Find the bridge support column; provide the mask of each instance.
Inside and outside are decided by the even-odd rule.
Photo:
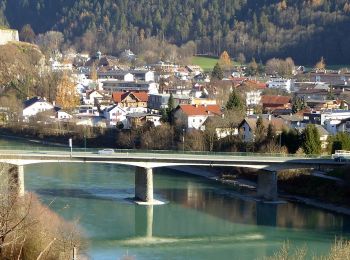
[[[257,191],[257,195],[262,198],[266,200],[272,201],[277,200],[278,195],[277,192],[277,172],[264,172],[262,173],[258,173]]]
[[[24,175],[24,168],[21,164],[20,166],[13,165],[11,166],[10,166],[8,171],[9,177],[9,185],[11,186],[10,189],[18,195],[16,196],[23,197],[25,194]]]
[[[144,202],[148,203],[152,203],[153,201],[153,172],[152,168],[150,168],[136,167],[135,174],[135,199]]]

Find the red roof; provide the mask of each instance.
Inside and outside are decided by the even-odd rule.
[[[121,100],[124,100],[125,97],[128,92],[115,92],[112,94],[112,98],[115,103],[119,103],[123,101]]]
[[[276,105],[283,105],[283,106],[289,103],[291,99],[289,96],[270,95],[269,95],[265,95],[261,96],[261,102],[262,104],[266,104],[271,105],[271,104]]]
[[[213,115],[211,114],[217,115],[221,115],[222,113],[220,107],[217,105],[196,105],[182,104],[178,106],[180,107],[180,108],[183,112],[185,114],[188,116],[205,115]]]
[[[250,85],[255,88],[259,89],[263,89],[267,88],[267,84],[265,83],[253,80],[247,80],[245,83]]]
[[[148,102],[148,94],[145,92],[115,92],[112,94],[112,98],[115,103],[119,103],[124,101],[127,96],[132,95],[140,102]]]
[[[147,92],[132,92],[132,94],[139,100],[137,101],[144,102],[148,102],[148,100],[149,96],[148,96]]]

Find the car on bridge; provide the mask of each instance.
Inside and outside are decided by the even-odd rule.
[[[101,149],[103,150],[99,150],[98,153],[99,154],[107,155],[114,154],[114,150],[112,149]]]
[[[349,160],[350,160],[350,151],[342,150],[336,150],[334,154],[332,154],[332,159],[334,159],[334,161],[339,162],[345,162]]]

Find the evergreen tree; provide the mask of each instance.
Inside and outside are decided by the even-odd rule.
[[[294,129],[288,129],[290,130],[284,129],[283,128],[281,139],[281,145],[287,147],[289,153],[293,154],[297,152],[301,145],[301,137],[299,133]]]
[[[255,137],[255,144],[257,149],[259,149],[261,145],[264,141],[266,138],[266,131],[265,127],[263,123],[263,120],[261,116],[260,115],[256,122]]]
[[[169,98],[167,106],[166,115],[167,113],[167,120],[171,125],[173,122],[173,111],[175,108],[175,103],[172,92],[169,97]]]
[[[235,109],[242,110],[244,109],[244,101],[243,103],[242,99],[235,89],[233,89],[226,104],[226,109],[229,110]]]
[[[276,137],[276,130],[274,126],[270,123],[269,124],[267,129],[267,133],[266,137],[267,141],[274,141]]]
[[[311,154],[320,154],[321,152],[321,145],[320,136],[318,131],[316,125],[310,124],[308,125],[307,125],[303,133],[303,142],[302,146],[305,153],[310,155]]]
[[[222,80],[224,76],[223,71],[219,63],[216,63],[216,65],[214,67],[211,75],[212,79],[217,80]]]
[[[348,133],[344,132],[339,132],[328,140],[329,144],[330,151],[328,152],[334,153],[335,150],[350,150],[350,136]]]
[[[293,100],[292,108],[292,112],[295,113],[296,113],[301,110],[305,108],[306,106],[306,102],[305,104],[304,98],[303,98],[298,97]]]

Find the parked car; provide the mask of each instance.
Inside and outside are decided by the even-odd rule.
[[[102,149],[104,150],[100,150],[99,149],[98,154],[105,154],[105,155],[109,154],[113,154],[114,152],[114,150],[112,149]]]

